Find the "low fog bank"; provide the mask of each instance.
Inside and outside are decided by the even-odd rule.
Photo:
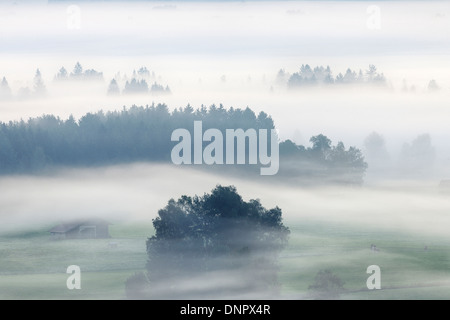
[[[373,186],[355,188],[332,186],[307,188],[281,184],[263,184],[230,176],[216,175],[191,168],[171,165],[131,164],[133,165],[105,167],[93,169],[72,169],[49,175],[33,176],[8,176],[0,178],[0,219],[2,232],[18,230],[44,228],[58,222],[87,217],[97,217],[115,221],[150,221],[157,216],[157,211],[165,206],[170,198],[178,199],[181,195],[201,195],[213,189],[217,185],[234,185],[245,200],[260,199],[263,206],[270,208],[278,206],[282,209],[285,225],[289,227],[290,223],[301,223],[302,219],[336,222],[366,228],[378,228],[424,235],[448,238],[448,226],[450,222],[450,194],[442,191],[434,181],[413,180],[409,181],[386,181]]]
[[[225,300],[280,299],[285,298],[279,291],[279,286],[275,285],[268,289],[264,287],[263,283],[268,281],[264,277],[265,268],[261,264],[257,265],[257,260],[247,266],[239,268],[224,268],[214,271],[207,271],[187,276],[176,276],[162,279],[156,283],[152,283],[149,287],[129,287],[127,291],[128,298],[132,299],[173,300],[185,299],[204,300],[215,300],[220,299]],[[231,263],[239,264],[239,258],[226,256],[222,258],[225,266]],[[257,276],[261,282],[255,279]]]

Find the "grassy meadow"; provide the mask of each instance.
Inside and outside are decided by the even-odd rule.
[[[0,237],[0,299],[125,299],[124,284],[126,279],[136,271],[144,269],[146,261],[146,252],[145,239],[152,234],[152,222],[146,222],[114,224],[110,226],[111,239],[82,239],[52,240],[47,231],[51,226],[44,227],[40,230],[31,230],[27,232],[7,234]],[[66,272],[68,265],[78,265],[81,270],[81,290],[67,290],[66,281],[69,276]]]
[[[313,282],[314,277],[319,269],[329,269],[343,280],[345,291],[340,297],[344,299],[450,299],[450,242],[423,236],[416,236],[411,234],[360,228],[350,228],[344,224],[331,224],[323,222],[303,222],[291,226],[291,234],[289,246],[284,252],[281,262],[280,280],[283,284],[283,292],[287,297],[296,298],[308,298],[307,289]],[[381,290],[368,290],[366,284],[368,278],[371,274],[366,273],[367,267],[371,265],[379,265],[381,272]],[[370,244],[375,244],[379,251],[371,251]]]
[[[411,234],[357,227],[350,227],[344,223],[333,223],[316,220],[285,220],[291,231],[289,244],[280,257],[279,280],[282,286],[280,299],[308,299],[308,286],[313,283],[315,274],[321,269],[329,269],[344,281],[345,292],[340,297],[344,299],[450,299],[450,242]],[[111,239],[52,240],[46,231],[51,226],[43,226],[39,229],[0,235],[0,299],[125,299],[124,284],[127,278],[136,272],[143,270],[146,262],[145,239],[153,233],[151,221],[117,222],[110,226]],[[80,266],[81,272],[81,290],[67,290],[66,281],[69,276],[66,272],[67,267],[73,264]],[[370,275],[366,273],[367,266],[376,264],[381,268],[381,290],[367,290],[366,281]],[[373,242],[380,251],[374,252],[369,248]]]

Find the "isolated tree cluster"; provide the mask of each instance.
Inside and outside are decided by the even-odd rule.
[[[167,84],[165,88],[155,81],[150,87],[145,79],[139,79],[133,78],[129,81],[127,80],[122,91],[121,90],[119,85],[116,79],[112,79],[109,85],[108,90],[108,95],[118,95],[122,93],[125,94],[144,94],[148,93],[157,94],[169,94],[172,92]]]
[[[277,256],[287,243],[289,230],[283,223],[281,209],[277,207],[270,209],[263,208],[259,200],[244,201],[234,186],[224,186],[218,185],[211,193],[196,197],[182,196],[177,200],[171,199],[166,206],[158,212],[158,217],[153,220],[155,235],[147,239],[147,252],[148,256],[147,271],[145,275],[138,274],[130,278],[127,283],[128,297],[137,298],[143,294],[147,297],[163,299],[178,297],[186,280],[193,279],[200,282],[205,281],[204,276],[216,272],[226,277],[242,279],[239,285],[226,288],[232,292],[252,291],[261,294],[274,294],[278,291],[277,270]],[[195,297],[196,292],[190,292],[189,298]]]
[[[60,68],[60,69],[53,79],[56,81],[79,80],[84,80],[93,81],[91,80],[99,81],[103,81],[103,73],[97,71],[93,69],[90,69],[84,70],[82,66],[79,62],[77,62],[74,67],[72,72],[69,74],[64,66]]]
[[[277,77],[278,81],[284,83],[287,79],[287,86],[292,89],[301,87],[310,86],[341,84],[361,84],[382,85],[386,85],[386,79],[383,73],[379,73],[374,65],[369,65],[368,69],[363,72],[361,69],[357,72],[349,68],[348,68],[344,74],[340,73],[336,76],[334,76],[330,67],[317,66],[313,68],[307,64],[301,66],[299,71],[298,71],[289,76],[282,68],[278,73]]]
[[[354,147],[345,148],[344,143],[340,141],[333,147],[332,141],[324,135],[320,134],[310,138],[311,147],[306,147],[301,145],[297,145],[289,139],[280,143],[280,154],[284,155],[280,159],[280,169],[279,174],[287,179],[291,179],[301,180],[305,182],[315,182],[320,181],[333,183],[357,185],[362,184],[368,165],[365,161],[362,151]]]

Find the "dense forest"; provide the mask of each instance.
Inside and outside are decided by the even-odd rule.
[[[87,113],[78,120],[71,116],[66,121],[53,115],[44,115],[40,117],[0,124],[0,170],[1,174],[34,173],[57,167],[75,166],[80,167],[106,165],[144,161],[171,163],[171,151],[176,143],[171,141],[171,133],[178,128],[184,128],[193,133],[194,120],[202,121],[204,130],[214,127],[224,133],[226,129],[274,129],[275,125],[271,117],[262,111],[257,116],[250,108],[242,109],[233,107],[226,109],[221,105],[203,106],[195,110],[190,105],[170,111],[165,104],[134,106],[117,111]],[[299,146],[288,140],[279,142],[280,158],[280,168],[277,176],[291,179],[295,178],[356,184],[362,183],[367,165],[360,150],[353,147],[346,149],[341,141],[335,147],[326,136],[320,134],[311,138],[312,147]],[[232,170],[243,171],[247,174],[259,175],[259,166],[246,164],[233,166],[215,165],[202,165],[213,170],[219,167],[222,172],[225,166]]]

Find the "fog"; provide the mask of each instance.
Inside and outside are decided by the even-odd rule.
[[[221,176],[185,166],[142,164],[134,164],[90,169],[69,169],[49,175],[35,176],[13,176],[1,178],[1,188],[0,201],[2,224],[2,229],[17,228],[42,224],[47,225],[61,221],[96,216],[118,221],[125,220],[143,220],[150,221],[157,216],[157,211],[163,208],[171,198],[177,199],[182,195],[195,196],[210,192],[217,184],[226,185],[235,185],[245,200],[260,199],[263,205],[268,208],[279,206],[282,210],[287,226],[291,221],[297,223],[303,219],[346,223],[357,226],[376,227],[428,235],[437,235],[448,238],[448,231],[450,200],[447,193],[441,191],[433,180],[387,181],[375,186],[356,188],[334,186],[305,188],[279,183],[259,183],[230,176]]]
[[[287,263],[291,257],[303,257],[295,267],[295,272],[300,274],[309,270],[317,270],[331,262],[319,262],[326,258],[337,266],[351,263],[352,255],[366,255],[364,247],[350,253],[342,253],[339,259],[339,250],[333,242],[327,245],[328,237],[339,239],[341,230],[348,230],[351,240],[357,235],[363,237],[368,246],[377,233],[392,234],[392,245],[403,247],[405,239],[436,246],[448,244],[450,240],[448,232],[450,203],[449,195],[440,191],[433,181],[403,181],[385,182],[380,186],[366,186],[359,188],[337,187],[298,187],[281,183],[259,183],[231,176],[226,177],[185,166],[144,164],[133,164],[91,169],[69,169],[43,176],[9,176],[0,179],[1,235],[46,230],[60,222],[77,220],[81,218],[103,218],[115,224],[133,222],[148,225],[170,198],[178,199],[181,195],[196,196],[209,192],[218,184],[235,185],[245,201],[258,198],[266,209],[278,206],[282,209],[284,224],[292,230],[288,241],[293,243],[288,251],[280,253],[283,263]],[[210,271],[204,274],[178,278],[169,278],[151,287],[154,299],[250,299],[307,298],[307,292],[301,290],[280,296],[273,292],[261,290],[256,283],[250,283],[246,271],[255,276],[254,271],[235,269]],[[438,281],[444,283],[449,280],[440,273],[421,275],[405,269],[397,280],[420,282]],[[311,248],[310,241],[302,244],[310,234],[300,231],[312,224],[317,227],[317,243]],[[81,243],[69,242],[72,250],[81,250],[99,258],[93,249],[85,249]],[[86,271],[92,268],[89,263],[72,258]],[[383,253],[391,259],[396,259],[395,253]],[[228,256],[224,262],[231,264],[234,258]],[[307,256],[323,257],[312,262]],[[150,226],[145,233],[149,236],[154,233]],[[39,248],[42,244],[29,243],[28,246]],[[124,267],[115,262],[108,268]],[[185,260],[184,270],[188,269],[189,261]],[[43,266],[35,265],[36,270],[42,270]],[[122,244],[122,239],[111,239]],[[146,247],[142,239],[142,251]],[[57,262],[51,269],[59,267]],[[397,259],[404,259],[399,253]],[[367,256],[367,262],[374,258]]]
[[[50,114],[66,119],[71,115],[78,119],[88,112],[119,110],[124,106],[166,103],[171,111],[189,104],[194,108],[222,104],[226,108],[250,108],[257,113],[263,110],[273,118],[281,140],[291,139],[297,144],[310,146],[309,137],[323,133],[335,144],[339,141],[362,150],[369,165],[361,187],[323,186],[312,187],[277,180],[271,183],[185,166],[139,163],[90,168],[62,168],[36,175],[6,175],[0,177],[0,234],[53,225],[58,222],[87,217],[102,217],[114,221],[151,221],[171,198],[177,199],[182,195],[202,195],[218,185],[234,185],[245,200],[258,198],[266,208],[280,206],[287,227],[307,221],[344,224],[368,232],[373,229],[449,240],[450,202],[448,190],[439,187],[440,180],[450,179],[450,132],[448,128],[450,92],[450,33],[450,3],[445,1],[351,2],[250,2],[214,3],[158,2],[53,4],[17,1],[0,4],[0,79],[7,78],[12,97],[0,99],[0,121],[5,123]],[[365,72],[373,64],[386,78],[386,86],[341,85],[309,87],[289,90],[287,80],[279,81],[277,74],[281,68],[290,76],[304,65],[330,67],[334,77],[348,69]],[[170,87],[171,94],[123,94],[112,96],[107,94],[110,81],[116,79],[121,91],[141,66],[152,72],[147,82]],[[78,61],[85,70],[94,69],[104,75],[101,81],[54,81],[55,76],[63,65],[69,75]],[[238,283],[239,279],[210,274],[201,289],[194,279],[182,283],[188,295]],[[47,94],[40,96],[34,95],[34,76],[39,67]],[[430,80],[435,80],[439,88],[431,91]],[[22,88],[30,88],[29,94],[24,95]],[[375,132],[376,140],[367,139]]]

